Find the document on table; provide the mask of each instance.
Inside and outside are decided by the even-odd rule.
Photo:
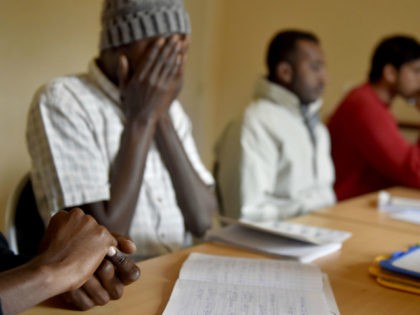
[[[181,315],[196,314],[218,315],[229,314],[257,314],[324,315],[340,314],[327,281],[318,267],[311,265],[306,265],[296,262],[265,259],[256,259],[238,258],[192,253],[184,263],[164,313],[166,315],[177,314]]]
[[[225,217],[220,217],[220,220],[225,223],[232,224],[238,224],[247,228],[288,238],[318,245],[322,245],[334,243],[342,243],[351,236],[351,232],[326,228],[285,221],[274,220],[262,222],[255,222],[243,219],[237,220]]]
[[[378,195],[378,209],[386,213],[391,218],[409,222],[411,223],[420,224],[420,200],[418,199],[407,198],[391,196],[388,192],[384,191],[380,191]]]
[[[296,259],[301,262],[306,263],[310,262],[316,259],[340,250],[343,244],[339,243],[333,243],[322,245],[317,245],[292,239],[274,234],[252,229],[236,224],[232,224],[225,227],[211,230],[206,233],[206,240],[223,243],[254,251],[271,255],[277,257]]]

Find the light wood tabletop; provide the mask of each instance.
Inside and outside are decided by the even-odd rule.
[[[390,229],[407,232],[411,232],[418,235],[420,238],[420,225],[391,218],[385,213],[378,210],[377,205],[378,192],[373,193],[350,199],[341,202],[336,205],[316,211],[312,214],[351,221],[363,223],[369,225],[378,225]],[[385,190],[393,196],[413,198],[420,199],[420,190],[401,187],[396,187]]]
[[[420,296],[385,288],[376,283],[368,274],[368,268],[376,255],[389,254],[394,251],[404,249],[420,240],[414,233],[383,228],[379,225],[368,225],[363,223],[326,216],[309,215],[292,220],[301,223],[349,231],[353,233],[352,237],[346,241],[340,251],[319,259],[314,262],[324,272],[328,274],[336,300],[342,315],[411,314],[420,314]],[[206,243],[185,250],[142,262],[139,265],[142,270],[142,276],[140,280],[127,288],[122,299],[114,301],[103,307],[97,307],[83,314],[96,314],[130,315],[139,314],[161,314],[168,300],[182,264],[190,252],[199,252],[222,255],[248,257],[268,257],[263,255],[249,252],[219,244]],[[39,305],[23,314],[40,315],[50,315],[73,314],[74,312],[50,307],[46,305]]]

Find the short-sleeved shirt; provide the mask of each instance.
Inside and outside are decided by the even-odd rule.
[[[38,91],[29,111],[27,127],[27,142],[32,161],[31,175],[38,206],[44,221],[48,221],[51,216],[60,209],[102,201],[110,199],[110,176],[113,163],[119,150],[121,135],[124,129],[125,119],[121,106],[118,89],[108,80],[93,61],[87,74],[62,77],[53,80]],[[177,202],[170,175],[166,168],[154,141],[147,156],[142,185],[130,229],[130,236],[136,244],[139,256],[149,257],[169,252],[189,244],[192,238],[185,229],[183,216]],[[202,163],[192,136],[191,122],[178,101],[174,101],[169,110],[170,117],[185,151],[194,169],[207,185],[213,185],[213,178]]]

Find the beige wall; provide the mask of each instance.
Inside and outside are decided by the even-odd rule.
[[[0,141],[1,145],[0,164],[0,208],[4,207],[7,197],[14,187],[19,179],[29,168],[29,160],[25,145],[24,133],[27,109],[34,92],[41,84],[54,76],[81,71],[85,69],[89,60],[96,53],[100,0],[0,0],[0,129]]]
[[[326,103],[324,115],[328,114],[346,89],[364,79],[371,50],[378,39],[387,34],[406,31],[419,37],[420,6],[417,0],[404,0],[397,2],[386,0],[380,2],[369,0],[358,0],[347,2],[332,0],[305,1],[259,0],[185,0],[192,19],[193,29],[193,42],[191,47],[185,86],[181,99],[194,124],[194,134],[205,163],[211,166],[213,144],[226,123],[241,111],[251,97],[255,78],[264,72],[263,60],[266,44],[274,31],[287,27],[297,27],[314,31],[320,36],[328,58],[329,84],[325,97]],[[29,169],[29,161],[24,140],[24,132],[27,109],[35,89],[50,78],[59,75],[83,71],[91,58],[96,54],[101,0],[0,0],[0,142],[2,146],[0,158],[0,208],[4,207],[7,197],[16,184],[20,176]],[[399,104],[398,114],[418,121],[418,115],[407,110],[405,104]]]
[[[181,96],[181,100],[186,110],[190,116],[193,122],[193,133],[203,160],[208,167],[211,167],[212,161],[212,146],[211,144],[216,133],[214,126],[216,104],[218,99],[217,80],[219,60],[219,53],[220,31],[222,23],[217,22],[221,20],[221,4],[223,0],[184,0],[191,16],[192,30],[192,42],[190,47],[184,86]]]

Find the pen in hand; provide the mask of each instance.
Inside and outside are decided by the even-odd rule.
[[[115,267],[118,275],[120,279],[125,285],[131,283],[135,281],[139,278],[141,274],[140,270],[134,262],[130,259],[128,255],[125,254],[115,247],[113,246],[109,248],[106,259],[110,261]]]

